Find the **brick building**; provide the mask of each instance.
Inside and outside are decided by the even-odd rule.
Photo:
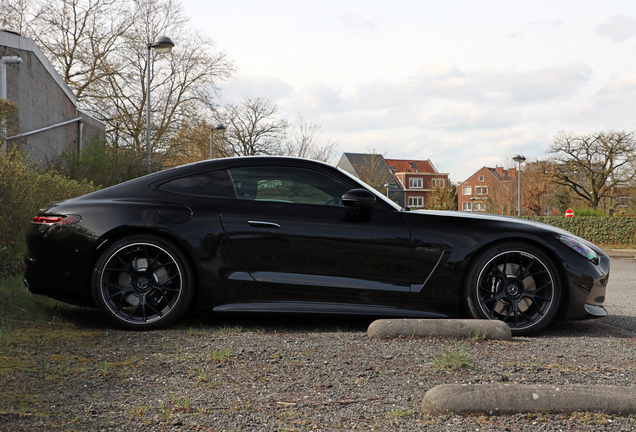
[[[449,183],[448,173],[439,173],[433,165],[430,160],[417,160],[385,159],[382,155],[376,154],[344,153],[337,166],[356,176],[383,193],[401,206],[407,206],[411,208],[422,208],[427,204],[434,189],[446,187]]]
[[[6,79],[6,98],[15,102],[19,108],[19,134],[7,137],[6,142],[10,145],[17,145],[24,149],[31,159],[41,164],[45,162],[47,158],[68,146],[78,151],[87,146],[93,137],[105,138],[105,125],[78,109],[77,98],[41,51],[32,40],[11,31],[0,29],[0,61],[10,59],[11,63],[6,65],[6,73],[0,79]]]
[[[449,180],[447,173],[439,173],[430,160],[413,160],[385,159],[386,163],[396,179],[398,180],[404,195],[404,201],[409,208],[423,208],[431,198],[432,191],[438,188],[445,188]]]
[[[516,168],[507,169],[502,167],[489,168],[491,167],[483,167],[458,186],[458,210],[463,211],[479,212],[510,215],[511,214],[516,214]]]

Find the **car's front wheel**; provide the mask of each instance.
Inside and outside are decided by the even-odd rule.
[[[191,303],[194,291],[192,270],[188,260],[180,250],[161,237],[149,236],[130,236],[119,240],[108,247],[97,260],[92,279],[92,294],[100,311],[113,322],[127,329],[143,330],[160,328],[170,325],[183,316]]]
[[[546,326],[555,317],[561,298],[560,281],[554,265],[542,251],[528,244],[520,244],[504,243],[490,249],[473,262],[468,271],[463,295],[464,305],[473,318],[497,320],[501,320],[509,325],[513,335],[521,335],[534,332]]]

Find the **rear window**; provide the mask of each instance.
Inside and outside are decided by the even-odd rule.
[[[162,184],[157,188],[164,191],[188,195],[234,198],[235,195],[234,187],[226,169],[222,170],[218,170],[195,174],[190,176],[178,178]]]

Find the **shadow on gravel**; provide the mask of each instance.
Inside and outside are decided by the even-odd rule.
[[[560,337],[578,337],[595,338],[593,337],[604,338],[610,337],[619,338],[631,338],[629,334],[624,333],[622,329],[611,325],[606,319],[594,320],[572,321],[556,321],[552,323],[544,330],[531,337],[543,337],[547,338]],[[612,327],[616,327],[614,330]]]
[[[268,314],[250,315],[238,315],[214,314],[210,315],[194,314],[179,323],[179,327],[203,328],[240,328],[246,330],[272,332],[290,331],[307,332],[349,332],[356,333],[361,332],[366,333],[368,327],[376,318],[370,317],[332,316],[289,314],[272,315]]]
[[[313,332],[317,333],[332,332],[366,333],[368,326],[377,318],[369,317],[334,315],[302,315],[288,314],[272,315],[268,314],[246,315],[220,314],[207,314],[194,312],[174,325],[173,329],[191,329],[200,330],[221,328],[227,331],[239,331],[292,332]],[[536,338],[573,337],[604,337],[631,338],[624,331],[636,331],[636,317],[611,315],[606,318],[592,321],[555,321],[542,331],[529,337]],[[116,328],[95,309],[64,305],[55,311],[61,321],[70,323],[82,328],[97,330],[114,329]]]

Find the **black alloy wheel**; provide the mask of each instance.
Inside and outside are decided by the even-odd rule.
[[[534,332],[546,326],[555,316],[560,302],[561,294],[559,277],[553,265],[543,252],[534,247],[524,244],[503,244],[490,250],[474,263],[469,271],[464,299],[468,310],[474,318],[501,320],[509,325],[513,335],[522,335]]]
[[[109,247],[101,256],[97,262],[92,281],[92,293],[101,312],[112,321],[125,328],[140,330],[161,328],[172,324],[184,314],[191,303],[194,291],[191,285],[193,280],[190,265],[180,250],[161,238],[152,236],[132,236],[120,240]]]

